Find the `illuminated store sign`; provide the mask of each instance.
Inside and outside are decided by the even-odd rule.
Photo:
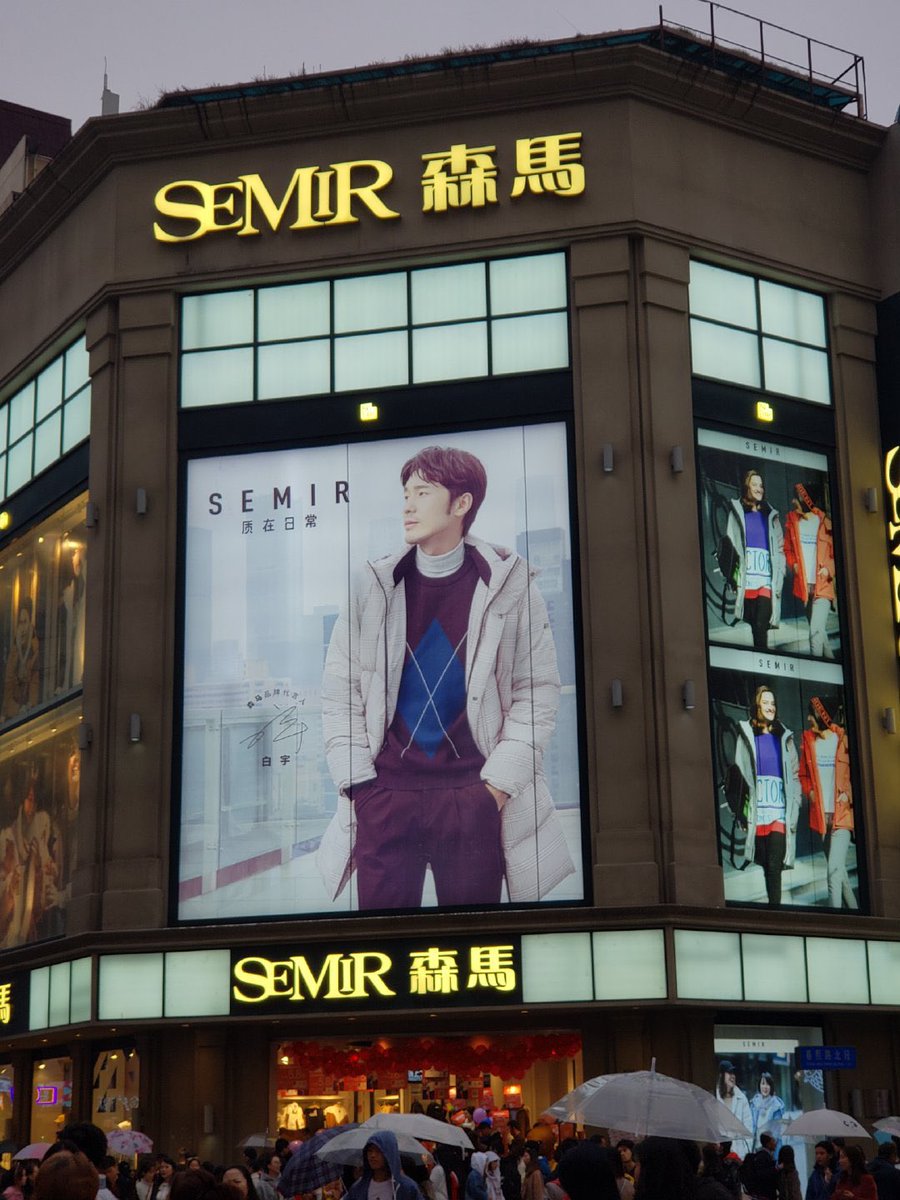
[[[232,951],[231,1014],[261,1010],[285,1013],[314,1010],[329,1011],[342,1007],[430,1007],[435,1004],[465,1006],[521,1002],[521,949],[519,939],[463,939],[428,936],[359,949],[336,948],[287,948],[261,954]]]
[[[154,239],[167,243],[195,241],[211,233],[229,232],[240,237],[258,235],[264,226],[275,232],[286,222],[291,231],[358,222],[363,211],[381,221],[399,218],[402,214],[389,206],[382,194],[395,177],[391,165],[380,159],[363,159],[295,168],[282,194],[274,193],[258,173],[245,173],[234,180],[212,183],[196,180],[175,180],[164,185],[155,193],[154,206],[164,223],[153,223]],[[455,208],[482,208],[498,204],[503,179],[495,145],[471,147],[458,142],[438,152],[422,154],[422,212],[443,213]],[[570,132],[516,140],[508,197],[549,194],[574,198],[585,191],[585,172],[581,160],[581,132]]]
[[[891,559],[891,587],[892,603],[898,637],[898,655],[900,655],[900,464],[897,460],[900,455],[900,446],[893,446],[886,455],[885,464],[885,483],[889,500],[888,517],[888,534]]]
[[[0,977],[0,1031],[4,1036],[27,1031],[29,1026],[29,986],[27,974],[6,973]]]

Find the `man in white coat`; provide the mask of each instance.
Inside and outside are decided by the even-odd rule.
[[[317,861],[330,896],[340,895],[355,869],[360,910],[420,907],[427,867],[431,868],[439,905],[498,904],[504,879],[510,901],[537,901],[574,870],[542,768],[542,754],[554,731],[559,698],[559,675],[547,611],[528,564],[518,554],[474,538],[469,531],[488,488],[484,466],[473,454],[453,448],[427,447],[402,467],[404,551],[366,564],[333,633],[326,658],[322,696],[326,757],[339,794],[339,807],[322,840]]]

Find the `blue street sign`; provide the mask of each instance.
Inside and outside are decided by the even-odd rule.
[[[856,1047],[820,1046],[798,1046],[795,1051],[797,1067],[806,1070],[833,1069],[854,1069],[857,1064]]]

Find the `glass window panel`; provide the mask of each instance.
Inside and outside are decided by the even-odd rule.
[[[550,309],[567,307],[566,274],[566,259],[562,252],[518,258],[493,260],[489,263],[490,281],[490,305],[492,315]]]
[[[98,1020],[157,1018],[163,1016],[163,955],[159,953],[104,955],[99,961]]]
[[[806,937],[806,944],[809,996],[810,1003],[834,1003],[836,999],[835,992],[835,980],[840,980],[840,1002],[850,1004],[869,1004],[869,994],[865,941],[854,939],[819,937]]]
[[[20,438],[34,426],[34,398],[35,386],[33,380],[15,395],[11,399],[9,403],[9,441],[13,442]]]
[[[900,1005],[900,942],[878,941],[867,942],[868,955],[871,1003],[895,1006]]]
[[[71,962],[70,1020],[74,1023],[91,1020],[92,964],[90,956]]]
[[[184,297],[182,304],[182,349],[191,349],[252,343],[254,330],[252,289]]]
[[[568,322],[566,313],[496,320],[491,323],[493,374],[521,373],[532,371],[567,367],[569,362],[568,343]]]
[[[26,438],[19,442],[9,451],[8,458],[7,485],[7,495],[10,495],[29,482],[32,477],[31,468],[33,435],[29,434]]]
[[[798,1002],[806,1003],[808,999],[807,990],[804,938],[797,936],[741,934],[745,999],[749,1001]]]
[[[0,409],[0,449],[5,449],[7,445],[7,429],[9,413],[9,404],[4,404]]]
[[[186,408],[251,402],[254,398],[253,389],[253,348],[211,351],[182,356],[181,405]]]
[[[763,338],[763,349],[766,390],[782,393],[826,405],[830,404],[830,390],[827,352]]]
[[[413,381],[417,383],[457,378],[484,376],[488,375],[487,326],[485,322],[474,322],[470,324],[433,327],[413,330]]]
[[[328,335],[330,331],[330,284],[326,281],[314,283],[261,288],[258,293],[258,339],[262,342]]]
[[[0,492],[4,497],[9,494],[6,485],[6,454],[0,456]]]
[[[66,453],[88,437],[90,432],[90,388],[86,388],[66,403],[64,410],[63,439],[62,452]]]
[[[703,263],[692,261],[690,265],[690,286],[689,301],[691,315],[705,317],[754,330],[758,327],[756,306],[755,281],[753,277]]]
[[[293,396],[323,393],[330,391],[330,341],[326,339],[308,342],[290,343],[260,347],[258,357],[257,399],[262,400]]]
[[[692,318],[691,323],[692,370],[695,374],[733,382],[752,387],[760,387],[759,354],[759,343],[756,335],[709,324]]]
[[[50,972],[49,966],[30,971],[29,990],[29,1029],[34,1030],[46,1028],[49,1022]]]
[[[69,1023],[70,977],[70,966],[68,962],[52,964],[50,971],[50,990],[49,1023],[52,1027]]]
[[[659,929],[596,932],[593,936],[594,979],[595,999],[602,1000],[666,998],[667,992],[664,933]]]
[[[385,328],[407,324],[407,272],[383,274],[335,280],[334,285],[334,332]]]
[[[208,950],[204,951],[169,952],[165,958],[165,1017],[175,1017],[228,1015],[230,1008],[231,978],[231,959],[229,950]]]
[[[826,345],[825,303],[823,297],[817,294],[762,280],[760,284],[760,307],[762,331],[768,333],[822,347]]]
[[[85,338],[83,336],[65,352],[65,396],[69,397],[89,382],[89,355],[86,348]]]
[[[522,935],[522,979],[523,1001],[529,1003],[560,1001],[590,1001],[594,999],[590,932],[576,933]]]
[[[59,410],[36,428],[35,435],[34,460],[34,474],[39,473],[54,462],[60,457],[60,443],[62,419],[62,414]]]
[[[417,324],[451,321],[486,316],[486,272],[484,263],[469,264],[416,270],[411,273],[412,304],[412,323]]]
[[[60,406],[62,402],[63,380],[63,359],[61,355],[43,371],[38,376],[36,382],[37,399],[36,404],[36,419],[39,420]]]
[[[742,1001],[743,995],[739,934],[726,932],[676,930],[674,936],[677,994],[679,998]]]
[[[408,340],[406,331],[335,339],[335,391],[347,391],[357,389],[404,385],[408,383]]]

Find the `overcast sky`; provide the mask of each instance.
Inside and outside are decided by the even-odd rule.
[[[654,24],[658,16],[658,0],[230,0],[0,0],[0,95],[4,99],[70,117],[75,131],[88,118],[99,113],[105,55],[111,89],[121,94],[121,111],[156,101],[162,91],[248,81],[256,78],[349,67],[515,38],[551,39]],[[900,81],[897,60],[900,37],[900,0],[732,0],[733,6],[860,55],[866,60],[869,119],[890,125],[900,102]],[[664,0],[666,21],[708,30],[708,5],[700,0]],[[758,39],[756,26],[718,11],[718,32],[746,44]],[[806,62],[806,42],[766,32],[767,49],[796,62]],[[815,63],[837,75],[848,63],[817,49]]]

